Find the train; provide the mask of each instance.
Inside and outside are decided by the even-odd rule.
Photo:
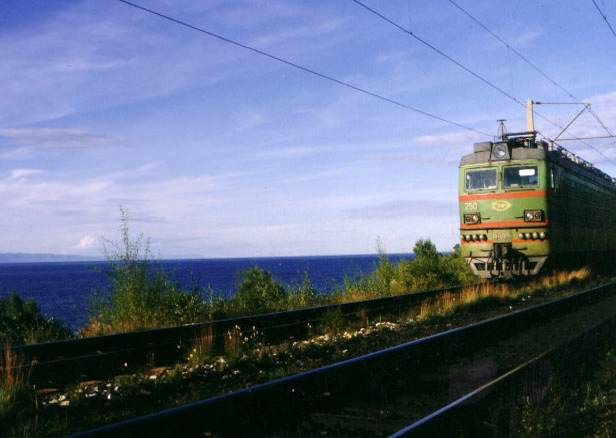
[[[473,273],[480,278],[511,278],[536,275],[547,266],[556,266],[576,260],[612,256],[616,247],[616,180],[551,140],[538,139],[534,128],[524,132],[508,134],[503,132],[494,141],[475,143],[473,153],[462,156],[459,168],[459,207],[461,252]]]

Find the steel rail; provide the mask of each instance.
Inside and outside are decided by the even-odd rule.
[[[454,401],[408,426],[392,434],[387,438],[428,437],[459,436],[463,434],[470,436],[494,436],[490,430],[484,414],[497,403],[499,398],[510,398],[526,394],[520,389],[526,386],[522,384],[532,378],[533,370],[544,367],[543,363],[548,360],[550,364],[556,364],[559,369],[574,363],[573,369],[591,356],[588,351],[596,350],[597,341],[612,335],[616,326],[616,314],[596,324],[592,327],[560,344],[547,350],[531,359],[517,366],[493,380],[468,393]],[[471,429],[467,422],[461,420],[473,418]],[[588,343],[590,335],[595,338],[595,342]]]
[[[609,283],[579,293],[463,327],[457,328],[376,352],[277,380],[124,421],[75,434],[73,438],[119,436],[158,436],[173,435],[194,436],[209,432],[219,436],[258,436],[273,428],[278,427],[281,421],[300,421],[307,412],[341,400],[349,400],[363,391],[374,375],[387,370],[411,369],[415,372],[432,368],[451,357],[476,351],[517,332],[520,327],[530,327],[578,307],[616,293],[616,283]],[[386,371],[380,378],[388,378]]]
[[[265,332],[271,342],[307,332],[307,323],[317,323],[324,313],[333,309],[339,309],[345,317],[352,316],[361,309],[365,310],[367,315],[400,312],[404,309],[420,303],[426,299],[445,293],[460,291],[462,286],[409,293],[399,295],[278,312],[256,315],[252,315],[187,325],[156,329],[148,329],[124,333],[17,346],[10,347],[11,351],[23,357],[25,365],[33,382],[59,381],[65,378],[74,379],[78,375],[91,378],[112,374],[122,369],[126,363],[132,367],[141,363],[149,353],[156,353],[170,360],[177,360],[178,345],[193,342],[205,333],[220,343],[229,331],[239,328],[240,333]],[[5,348],[0,348],[0,356],[4,353]]]

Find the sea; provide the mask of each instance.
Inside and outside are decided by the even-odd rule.
[[[334,256],[279,257],[181,260],[164,260],[151,262],[151,268],[163,268],[170,276],[187,290],[191,290],[195,285],[200,289],[210,288],[219,295],[228,297],[235,293],[239,280],[238,273],[256,266],[271,273],[276,280],[286,286],[300,283],[307,274],[316,290],[322,293],[328,293],[343,284],[345,277],[357,278],[374,270],[378,263],[378,255],[340,255]],[[35,301],[43,314],[61,321],[74,331],[84,326],[88,318],[88,306],[93,294],[103,295],[110,290],[109,262],[48,262],[46,263],[0,263],[0,297],[6,297],[15,291],[23,300],[30,299]],[[392,254],[387,256],[393,263],[407,257],[412,259],[412,255]]]

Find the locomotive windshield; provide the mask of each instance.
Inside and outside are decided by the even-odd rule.
[[[504,187],[508,188],[509,187],[533,186],[538,184],[538,177],[537,166],[523,166],[519,167],[506,167],[504,170]]]
[[[497,168],[490,168],[492,169],[470,170],[466,172],[466,189],[469,190],[494,189],[497,187]]]

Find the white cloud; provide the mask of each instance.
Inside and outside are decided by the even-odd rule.
[[[544,32],[542,28],[538,26],[529,27],[521,32],[517,33],[515,38],[509,42],[517,46],[527,46],[536,41],[536,40],[544,35]]]
[[[218,67],[237,57],[237,51],[230,55],[225,51],[208,47],[208,40],[183,31],[179,33],[178,39],[163,38],[156,30],[161,27],[161,21],[117,3],[109,5],[104,2],[87,2],[57,9],[48,15],[48,19],[35,26],[24,26],[3,38],[0,33],[0,53],[4,54],[0,69],[0,80],[3,84],[0,102],[0,124],[7,126],[36,123],[68,116],[85,111],[92,112],[166,95],[184,87],[199,77],[201,84],[214,82],[222,75],[214,73]],[[208,63],[194,61],[207,54]]]
[[[18,161],[23,160],[30,159],[36,156],[35,148],[28,146],[26,147],[21,147],[4,152],[0,153],[0,160],[7,161]]]
[[[13,169],[11,173],[10,179],[13,180],[17,180],[22,179],[30,175],[34,175],[42,172],[40,170],[32,169]]]
[[[50,148],[80,148],[91,147],[119,141],[113,137],[108,135],[90,132],[82,129],[65,129],[43,128],[18,128],[14,129],[0,129],[0,136],[8,137],[13,139],[20,143],[33,145]]]
[[[256,152],[253,154],[256,158],[260,158],[270,160],[285,160],[290,159],[303,158],[310,155],[314,155],[331,151],[333,146],[326,145],[321,146],[290,146]]]
[[[314,38],[329,35],[343,27],[348,20],[340,18],[326,19],[301,26],[297,25],[291,26],[281,31],[269,33],[260,37],[256,40],[254,45],[258,47],[277,45],[284,43],[296,42],[298,40],[307,39],[314,40]],[[298,10],[294,18],[297,19],[300,12]]]
[[[458,204],[451,202],[444,202],[428,200],[405,200],[393,201],[346,210],[347,216],[355,218],[370,218],[387,219],[410,218],[443,217],[456,216],[457,212]]]
[[[438,166],[458,164],[460,160],[460,154],[452,152],[451,148],[443,147],[438,155],[435,155],[434,151],[430,152],[414,152],[391,154],[375,154],[367,156],[369,159],[379,161],[404,162],[420,164],[425,164]],[[469,154],[472,150],[472,146],[466,145]]]
[[[85,235],[75,247],[75,249],[77,249],[81,250],[94,248],[97,245],[98,241],[96,238],[90,235]]]
[[[266,123],[266,119],[262,114],[254,112],[248,113],[242,113],[237,116],[236,129],[240,131],[247,131],[262,125]]]
[[[163,161],[154,161],[152,162],[146,163],[135,168],[131,168],[117,171],[104,176],[105,179],[114,181],[126,179],[136,179],[144,177],[153,175],[157,173],[161,173],[164,169],[165,165]]]
[[[467,150],[474,142],[485,141],[485,137],[473,132],[467,131],[457,131],[448,133],[423,135],[415,138],[413,142],[419,145],[425,146],[442,147],[446,147]]]

